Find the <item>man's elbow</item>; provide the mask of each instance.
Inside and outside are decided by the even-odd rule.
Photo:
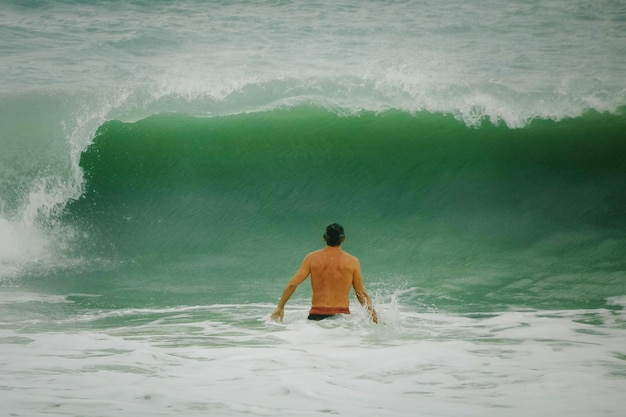
[[[356,295],[357,299],[361,305],[366,306],[366,305],[370,305],[371,303],[369,296],[368,297],[367,293],[356,292]]]

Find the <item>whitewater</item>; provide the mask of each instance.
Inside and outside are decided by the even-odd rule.
[[[623,1],[328,1],[26,1],[10,0],[0,3],[0,379],[0,416],[323,416],[621,416],[625,413],[626,343],[626,9]],[[268,320],[281,292],[307,252],[321,248],[323,227],[335,221],[346,226],[345,250],[360,258],[367,288],[385,325],[373,325],[351,294],[351,316],[315,323],[306,320],[312,292],[305,282],[288,303],[283,324]]]

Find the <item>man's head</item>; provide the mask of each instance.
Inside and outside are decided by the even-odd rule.
[[[342,226],[336,223],[334,223],[327,226],[324,236],[323,236],[328,246],[339,246],[344,242],[345,238],[344,230]]]

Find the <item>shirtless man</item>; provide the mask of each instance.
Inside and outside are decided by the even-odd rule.
[[[286,287],[276,308],[270,317],[274,320],[282,321],[284,314],[285,305],[298,286],[310,275],[313,293],[312,300],[312,306],[309,312],[308,320],[319,320],[339,314],[349,314],[349,295],[350,287],[354,288],[355,294],[358,300],[368,311],[373,322],[378,324],[378,318],[363,284],[359,259],[343,251],[340,246],[345,240],[344,230],[341,225],[334,223],[327,227],[324,236],[327,246],[324,248],[308,254],[304,259],[299,269]]]

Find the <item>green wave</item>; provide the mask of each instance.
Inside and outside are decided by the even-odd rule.
[[[447,115],[390,111],[378,114],[339,115],[313,106],[296,108],[212,118],[198,118],[177,114],[160,114],[131,124],[112,120],[102,125],[80,161],[86,177],[84,196],[68,205],[65,219],[87,231],[90,239],[84,250],[121,259],[150,259],[149,264],[184,264],[188,276],[199,276],[214,267],[222,278],[244,273],[287,276],[305,251],[317,248],[324,225],[336,221],[347,227],[349,249],[367,261],[369,273],[379,278],[382,287],[393,281],[397,285],[419,286],[426,300],[446,298],[452,303],[535,304],[562,299],[563,303],[596,302],[625,289],[623,282],[626,218],[626,140],[626,118],[622,115],[590,113],[581,118],[558,121],[537,120],[521,130],[487,124],[471,128]]]

